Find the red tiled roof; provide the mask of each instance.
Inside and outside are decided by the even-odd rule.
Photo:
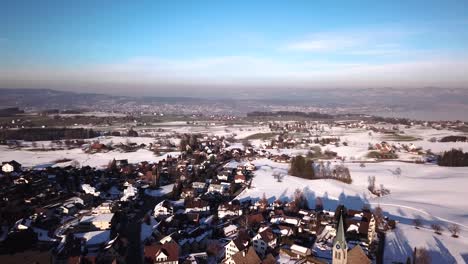
[[[144,255],[146,259],[150,259],[154,262],[157,256],[161,253],[163,253],[168,256],[167,262],[168,261],[178,261],[179,255],[179,248],[178,244],[174,242],[164,244],[160,245],[152,244],[154,245],[145,246],[144,251]]]
[[[261,260],[257,254],[253,247],[248,247],[250,248],[238,252],[231,257],[235,264],[260,264],[261,262]]]

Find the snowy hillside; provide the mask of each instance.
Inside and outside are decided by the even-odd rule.
[[[414,247],[428,247],[434,256],[433,261],[447,255],[461,264],[468,253],[468,208],[467,204],[468,194],[464,187],[468,182],[468,170],[464,168],[450,168],[431,165],[396,162],[366,163],[366,167],[362,167],[357,163],[348,164],[354,182],[350,185],[334,180],[308,180],[286,175],[281,182],[277,182],[271,174],[275,171],[287,174],[288,164],[281,164],[265,159],[253,162],[260,168],[256,171],[252,187],[241,194],[238,199],[260,199],[264,193],[271,203],[275,199],[286,200],[291,199],[296,189],[301,189],[308,198],[310,207],[315,207],[315,197],[321,197],[326,209],[334,210],[338,204],[343,204],[350,208],[360,208],[365,204],[369,204],[373,207],[380,205],[386,214],[399,222],[397,230],[389,232],[386,253],[386,261],[397,260],[406,261],[406,257]],[[391,191],[390,195],[379,198],[370,193],[367,189],[367,182],[368,176],[376,176],[376,181],[378,185],[382,184]],[[460,238],[452,238],[446,230],[450,223],[457,223],[462,230]],[[435,234],[430,228],[431,223],[440,223],[446,231],[440,236]],[[411,225],[414,218],[422,218],[424,228],[417,230]],[[399,177],[393,173],[398,166],[402,172]],[[400,254],[405,251],[405,255]]]

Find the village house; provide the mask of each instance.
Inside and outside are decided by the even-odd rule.
[[[154,217],[156,218],[161,217],[165,217],[169,216],[173,214],[173,208],[172,204],[168,201],[167,200],[163,200],[163,201],[157,204],[154,209]]]
[[[270,228],[263,228],[265,229],[260,229],[258,234],[252,238],[253,246],[258,254],[258,255],[263,257],[265,256],[268,249],[274,249],[277,245],[277,238]]]
[[[193,182],[192,184],[192,188],[194,189],[196,193],[201,193],[205,192],[207,184],[204,182]]]
[[[210,208],[209,204],[205,201],[200,199],[186,199],[184,203],[186,213],[191,212],[209,212]]]
[[[237,237],[229,242],[225,247],[225,259],[228,260],[234,255],[240,251],[246,249],[249,244],[249,236],[244,233],[239,233]]]
[[[239,230],[239,229],[236,225],[232,224],[230,225],[229,225],[223,228],[223,232],[226,237],[230,237],[236,234]]]
[[[254,171],[256,170],[256,166],[252,163],[251,162],[247,162],[244,166],[245,166],[245,170],[250,171]]]
[[[182,199],[189,198],[191,198],[195,197],[196,193],[195,194],[195,189],[191,188],[183,188],[180,196],[181,196]]]
[[[240,204],[234,204],[232,202],[228,203],[224,203],[218,206],[218,216],[219,218],[223,218],[229,216],[238,216],[242,215],[242,210],[240,206]]]
[[[238,183],[242,184],[246,182],[246,178],[245,175],[241,174],[236,174],[234,178],[234,182],[237,183]]]
[[[230,183],[214,184],[213,183],[209,185],[208,192],[216,192],[221,194],[225,194],[229,189],[230,185]]]
[[[262,263],[261,259],[260,258],[253,247],[250,247],[245,249],[238,252],[224,262],[227,264],[258,264]]]
[[[2,162],[2,171],[5,173],[20,172],[22,167],[21,164],[14,160],[7,162]]]
[[[229,178],[231,174],[229,171],[225,170],[224,170],[217,175],[218,180],[223,181],[228,181]]]
[[[144,247],[144,264],[175,264],[179,263],[179,245],[174,242],[170,242],[165,244],[158,244],[148,245]]]
[[[370,210],[364,210],[360,211],[348,209],[346,215],[345,222],[347,227],[346,234],[349,239],[353,239],[357,240],[362,241],[370,245],[374,239],[376,232],[376,222],[374,217]]]

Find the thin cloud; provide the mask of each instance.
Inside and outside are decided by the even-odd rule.
[[[404,49],[408,37],[418,33],[415,32],[395,29],[381,29],[377,30],[353,30],[316,33],[305,37],[301,40],[298,40],[287,43],[282,50],[301,52],[330,53],[348,54],[373,55],[394,54]]]
[[[236,56],[201,58],[189,60],[164,60],[159,58],[141,57],[113,64],[105,64],[80,68],[59,69],[55,68],[37,68],[0,70],[0,86],[28,87],[33,86],[55,86],[72,87],[86,84],[90,87],[95,87],[97,91],[111,86],[132,88],[136,93],[140,87],[164,87],[175,92],[180,87],[208,87],[203,91],[218,95],[224,90],[220,87],[231,87],[235,89],[243,87],[262,87],[266,93],[270,88],[283,87],[317,88],[336,87],[346,88],[369,87],[412,87],[431,86],[454,87],[468,87],[468,76],[464,73],[468,66],[466,56],[459,55],[458,58],[450,57],[441,58],[433,57],[396,63],[347,63],[312,60],[284,61],[280,59],[242,56]]]
[[[301,51],[331,51],[358,46],[360,44],[364,43],[364,39],[362,37],[354,36],[327,35],[322,35],[318,34],[308,38],[304,40],[293,42],[286,45],[286,50]]]

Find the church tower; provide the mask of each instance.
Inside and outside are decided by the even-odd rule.
[[[346,264],[347,262],[347,243],[345,237],[343,222],[343,214],[341,214],[338,227],[336,236],[333,242],[332,263],[333,264]]]

